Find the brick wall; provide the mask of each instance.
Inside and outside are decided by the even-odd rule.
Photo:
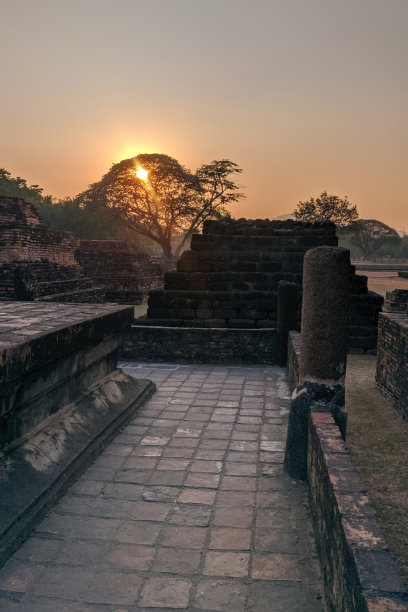
[[[270,364],[276,362],[276,330],[200,328],[144,326],[133,325],[126,333],[123,339],[120,351],[120,357],[126,359],[137,359],[147,362],[210,363],[233,364]]]
[[[406,416],[408,416],[408,314],[381,313],[379,317],[376,380],[381,390],[391,397],[394,402],[396,407]]]
[[[0,263],[4,263],[18,260],[31,261],[47,260],[61,265],[78,267],[78,263],[75,258],[75,251],[79,242],[71,233],[49,230],[43,223],[34,206],[18,198],[8,198],[0,197]]]
[[[147,290],[163,285],[163,274],[159,265],[152,262],[147,254],[133,243],[111,240],[92,240],[88,241],[80,241],[79,247],[77,251],[77,259],[87,275],[92,277],[99,283],[104,285],[107,290],[106,300],[124,303],[138,303],[147,297]]]

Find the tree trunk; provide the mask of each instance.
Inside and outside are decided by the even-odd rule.
[[[161,243],[161,246],[163,250],[163,257],[168,258],[172,257],[172,248],[171,243],[170,241],[166,241]]]

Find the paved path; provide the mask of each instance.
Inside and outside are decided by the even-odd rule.
[[[0,573],[0,611],[60,612],[162,610],[323,612],[322,588],[308,513],[306,489],[283,474],[282,466],[288,402],[284,371],[276,367],[164,366],[144,366],[128,361],[122,367],[132,376],[152,378],[160,388],[134,420],[121,432],[46,518]]]

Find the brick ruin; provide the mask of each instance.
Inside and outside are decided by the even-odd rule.
[[[277,329],[278,281],[288,281],[298,286],[298,328],[300,324],[303,258],[308,249],[318,246],[337,246],[334,224],[328,223],[302,223],[291,220],[285,221],[253,220],[239,220],[207,221],[204,225],[203,234],[192,235],[191,249],[183,253],[177,265],[177,271],[166,273],[164,289],[150,292],[146,324],[167,327],[214,328]],[[382,297],[367,290],[367,277],[356,275],[354,267],[350,265],[349,324],[349,348],[360,352],[375,351],[377,339],[377,321],[382,302]]]
[[[393,400],[395,406],[404,416],[408,418],[408,290],[396,289],[391,292],[387,292],[384,307],[384,312],[380,314],[378,324],[378,345],[376,371],[376,381],[380,389]]]
[[[139,304],[146,300],[149,290],[162,285],[163,281],[163,275],[160,267],[157,263],[153,263],[145,252],[135,244],[123,241],[113,240],[81,240],[76,255],[79,263],[87,276],[91,276],[100,284],[106,287],[105,301],[128,304]]]
[[[162,285],[162,274],[159,266],[150,262],[149,257],[142,250],[130,243],[118,241],[79,241],[70,232],[53,231],[45,226],[34,206],[20,199],[0,197],[0,301],[9,300],[32,300],[70,302],[85,302],[96,303],[112,301],[127,304],[139,304],[147,297],[147,289]]]

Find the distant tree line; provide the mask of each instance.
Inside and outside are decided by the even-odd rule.
[[[356,205],[351,203],[346,196],[344,198],[324,192],[319,196],[298,204],[293,214],[297,220],[308,222],[323,221],[331,221],[336,225],[339,238],[339,245],[350,249],[352,259],[363,257],[367,259],[377,257],[408,258],[408,236],[401,237],[395,229],[376,219],[360,219]]]
[[[43,193],[43,189],[36,185],[28,185],[25,179],[14,177],[4,168],[0,168],[0,196],[19,197],[33,204],[46,224],[52,229],[70,231],[80,239],[117,239],[130,241],[138,244],[152,254],[179,255],[187,245],[191,234],[200,230],[205,220],[229,216],[228,205],[244,197],[231,177],[243,171],[235,163],[227,159],[217,160],[202,166],[194,173],[169,156],[161,154],[145,154],[118,162],[97,182],[73,198],[55,199]],[[299,203],[293,213],[296,219],[302,221],[332,221],[336,224],[340,245],[350,249],[352,258],[370,258],[377,257],[408,258],[408,235],[401,237],[395,229],[375,219],[360,219],[356,205],[346,198],[324,192],[320,196]]]

